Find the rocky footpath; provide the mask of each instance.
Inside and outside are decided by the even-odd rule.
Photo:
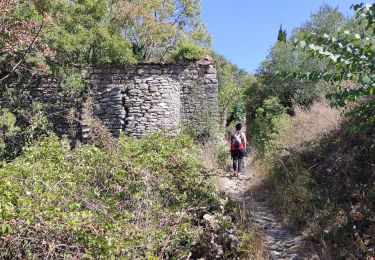
[[[221,182],[223,190],[228,197],[242,205],[247,213],[251,216],[254,227],[262,238],[263,242],[268,254],[267,259],[304,259],[301,253],[302,238],[298,236],[295,236],[291,231],[285,228],[280,224],[267,205],[267,201],[255,195],[252,187],[254,176],[251,167],[247,166],[246,165],[244,173],[240,174],[239,178],[232,178],[229,173],[221,177]]]

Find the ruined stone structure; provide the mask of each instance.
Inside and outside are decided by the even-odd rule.
[[[207,124],[207,120],[216,120],[218,113],[218,84],[215,66],[213,60],[203,60],[195,62],[159,64],[139,64],[121,68],[81,68],[82,75],[89,91],[89,99],[87,96],[74,99],[70,97],[63,84],[58,84],[57,79],[51,76],[35,77],[26,87],[24,91],[28,93],[21,102],[27,105],[38,102],[43,104],[46,116],[53,125],[53,129],[58,136],[66,135],[74,139],[78,137],[85,139],[89,134],[90,128],[88,122],[88,116],[94,116],[100,119],[112,132],[115,137],[122,133],[134,137],[140,137],[146,134],[159,131],[169,135],[177,135],[183,127],[191,125],[197,127]],[[11,108],[12,101],[0,95],[0,108],[7,107]],[[80,121],[76,121],[76,117],[80,117]],[[71,113],[75,111],[72,119]],[[92,109],[84,109],[88,107]]]
[[[124,68],[87,68],[83,70],[83,76],[88,85],[92,102],[92,114],[97,117],[117,136],[121,133],[134,137],[139,137],[152,132],[159,131],[171,135],[177,135],[182,127],[191,124],[198,126],[203,124],[209,119],[217,119],[218,111],[218,84],[215,66],[212,60],[205,60],[191,63],[155,64],[139,64]],[[87,136],[90,127],[85,124],[83,115],[83,139]]]

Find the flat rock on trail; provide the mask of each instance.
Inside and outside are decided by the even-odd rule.
[[[242,204],[247,214],[251,217],[254,227],[262,239],[268,255],[267,259],[306,259],[300,253],[301,237],[296,236],[289,230],[282,227],[267,205],[267,201],[261,196],[254,196],[254,189],[258,193],[263,191],[256,188],[257,183],[255,180],[256,178],[251,166],[246,163],[244,172],[239,174],[239,178],[235,177],[230,177],[230,172],[220,177],[221,187],[226,195],[233,200]]]

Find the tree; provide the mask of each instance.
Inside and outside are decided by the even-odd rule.
[[[330,63],[335,66],[337,70],[333,72],[325,70],[317,72],[311,72],[302,70],[297,73],[291,73],[290,76],[312,80],[323,80],[329,82],[337,87],[336,92],[327,96],[331,99],[333,106],[345,107],[348,103],[352,103],[356,104],[355,108],[351,110],[349,114],[357,117],[361,121],[354,129],[359,130],[370,127],[375,125],[375,68],[374,64],[375,48],[375,4],[360,4],[352,6],[356,12],[356,19],[360,20],[366,24],[367,33],[357,33],[344,28],[338,31],[337,35],[333,36],[328,34],[321,35],[313,33],[302,33],[299,38],[295,39],[295,43],[304,50],[309,52],[313,56],[317,56],[322,59],[329,59]],[[343,84],[342,82],[348,81],[356,83],[349,85]],[[367,37],[368,33],[373,37]]]
[[[262,98],[277,97],[284,106],[288,108],[289,113],[293,115],[292,107],[294,102],[295,103],[308,107],[313,101],[324,97],[325,94],[331,90],[328,84],[306,80],[282,77],[278,73],[282,71],[288,71],[292,72],[301,70],[301,68],[312,71],[329,70],[336,70],[329,63],[327,59],[320,59],[312,57],[294,46],[293,41],[297,36],[297,32],[316,32],[321,33],[335,31],[344,24],[345,19],[339,11],[324,4],[318,11],[312,14],[310,20],[298,28],[294,30],[290,40],[284,38],[285,35],[281,25],[279,32],[279,39],[271,49],[267,58],[259,67],[256,74],[259,79],[257,83],[257,93],[262,92]],[[258,109],[254,106],[254,110]]]
[[[279,30],[277,39],[278,41],[286,43],[287,39],[287,33],[285,28],[283,31],[282,25],[280,25],[280,29]]]
[[[122,30],[124,38],[132,42],[134,51],[139,58],[143,60],[151,60],[155,61],[168,59],[180,41],[187,41],[205,47],[210,46],[210,37],[204,25],[199,18],[200,10],[200,0],[135,0],[131,1],[127,0],[121,0],[116,3],[113,8],[116,21]]]
[[[47,10],[48,15],[52,18],[52,22],[44,31],[44,40],[56,53],[56,59],[59,64],[70,64],[74,63],[83,64],[118,64],[122,65],[137,62],[132,50],[132,43],[122,38],[121,29],[114,21],[114,15],[111,9],[111,4],[106,0],[79,0],[75,1],[57,0],[51,2]]]
[[[307,33],[325,34],[336,35],[337,29],[343,27],[347,23],[347,19],[344,16],[339,10],[338,7],[334,8],[326,4],[322,4],[324,5],[320,6],[318,11],[311,14],[309,20],[307,21],[299,27],[294,30],[293,36],[295,36],[302,32]]]
[[[301,70],[312,71],[327,71],[334,72],[338,69],[331,65],[327,59],[320,59],[317,57],[312,57],[307,53],[295,46],[293,42],[299,32],[307,32],[328,33],[336,30],[346,22],[345,18],[338,10],[323,4],[318,11],[312,14],[309,21],[293,31],[290,39],[283,40],[284,36],[284,30],[280,26],[279,39],[271,49],[267,58],[259,67],[256,73],[257,79],[250,84],[245,93],[246,99],[247,123],[247,132],[251,134],[250,136],[256,137],[257,146],[260,151],[266,146],[268,141],[264,134],[271,135],[278,130],[273,121],[281,122],[285,112],[292,116],[294,115],[294,105],[299,105],[307,108],[315,101],[324,98],[326,94],[332,92],[332,86],[326,82],[311,80],[308,78],[284,77],[282,72],[287,71],[291,73],[296,73]],[[283,113],[272,109],[265,107],[271,99],[272,104],[283,107]],[[265,118],[272,118],[272,120],[265,120]],[[265,115],[262,111],[267,111]]]
[[[4,81],[14,74],[16,74],[29,69],[24,63],[28,60],[31,49],[35,53],[41,53],[47,56],[52,56],[48,46],[42,43],[40,33],[45,23],[42,17],[38,17],[35,9],[31,1],[24,1],[20,2],[15,0],[0,1],[0,11],[1,15],[0,22],[0,81],[4,85]]]
[[[219,102],[220,122],[224,129],[230,125],[234,121],[244,121],[245,115],[244,92],[254,79],[253,75],[250,75],[244,70],[231,63],[226,59],[222,56],[215,53],[213,53],[217,68],[219,85]]]

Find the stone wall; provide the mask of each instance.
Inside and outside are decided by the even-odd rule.
[[[87,68],[83,70],[83,76],[88,85],[92,102],[92,114],[97,117],[117,136],[121,133],[134,137],[139,137],[152,132],[159,131],[169,135],[175,135],[179,133],[182,127],[191,124],[199,126],[205,123],[208,118],[215,119],[218,115],[218,84],[215,65],[210,59],[197,62],[173,64],[139,64],[125,68]],[[83,139],[88,134],[83,121]]]
[[[206,123],[208,119],[217,119],[218,113],[218,82],[214,62],[210,60],[197,61],[199,62],[184,63],[154,64],[139,64],[124,68],[81,68],[83,78],[87,85],[91,102],[90,109],[85,109],[85,97],[73,98],[64,90],[65,86],[58,83],[57,79],[52,76],[35,77],[22,89],[23,97],[17,95],[17,101],[11,100],[0,93],[0,111],[3,107],[12,108],[12,102],[17,104],[21,103],[31,107],[34,102],[42,103],[49,121],[53,123],[54,130],[59,136],[66,135],[73,139],[79,138],[86,139],[90,130],[87,117],[90,113],[101,120],[112,132],[115,137],[122,133],[134,137],[140,137],[146,134],[159,131],[169,135],[177,135],[184,126],[192,125],[201,126]],[[75,111],[73,116],[71,111]]]
[[[0,91],[0,113],[3,108],[7,108],[16,115],[19,124],[24,126],[34,112],[31,112],[37,103],[42,105],[42,111],[51,124],[53,132],[60,136],[65,135],[74,140],[80,137],[81,127],[81,122],[77,120],[80,116],[82,109],[81,105],[84,98],[82,95],[72,96],[63,84],[62,85],[58,78],[52,75],[35,76],[31,76],[24,81],[19,81],[22,83],[11,85],[13,84],[8,85],[9,94],[2,87]]]

